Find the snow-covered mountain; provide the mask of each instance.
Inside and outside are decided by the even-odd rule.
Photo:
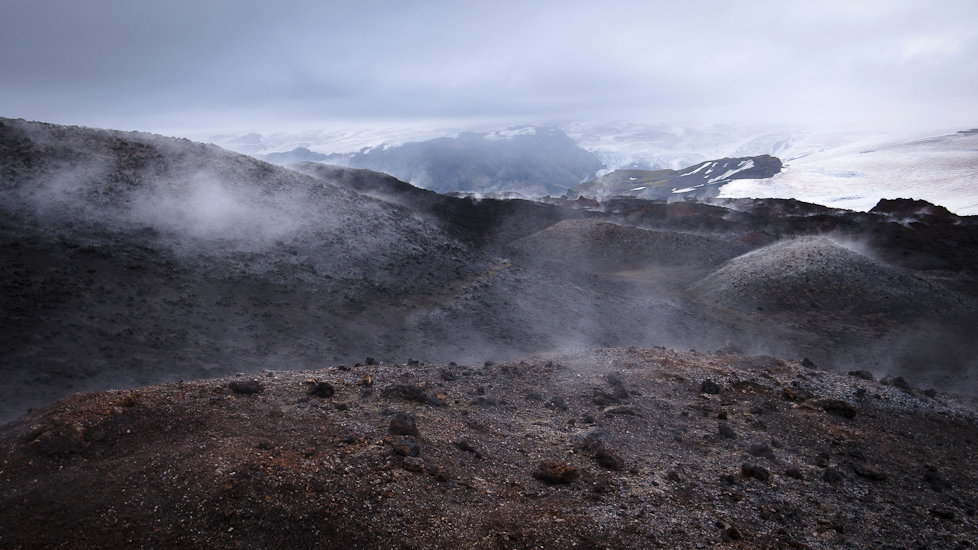
[[[811,138],[788,148],[783,171],[768,180],[738,180],[723,187],[720,197],[757,197],[790,198],[851,210],[868,210],[882,198],[898,197],[920,199],[941,205],[960,215],[978,215],[978,129],[915,139],[898,139],[876,136],[865,137],[851,141],[817,147],[817,140]]]
[[[637,170],[619,169],[573,188],[570,194],[592,198],[603,199],[613,196],[629,196],[647,199],[667,200],[702,199],[716,197],[723,186],[737,179],[762,179],[769,178],[781,170],[782,164],[778,158],[768,155],[751,157],[729,158],[703,162],[678,170],[665,169],[659,170]]]

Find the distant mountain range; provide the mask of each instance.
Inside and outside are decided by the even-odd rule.
[[[359,129],[339,128],[295,134],[250,134],[239,136],[211,136],[211,142],[282,165],[313,161],[384,171],[418,186],[440,191],[500,195],[507,190],[529,196],[549,194],[562,197],[569,190],[615,170],[680,171],[720,159],[772,155],[782,160],[783,169],[770,178],[739,176],[722,185],[706,185],[684,196],[711,196],[719,186],[719,197],[763,197],[792,198],[842,208],[867,211],[881,198],[896,196],[928,200],[963,215],[978,213],[978,194],[973,183],[978,179],[978,136],[974,131],[950,129],[896,133],[850,132],[818,132],[800,128],[762,126],[750,127],[718,126],[699,128],[641,124],[590,124],[568,123],[556,128],[519,127],[495,132],[462,133],[451,128],[405,127]],[[704,182],[646,189],[648,197],[671,187],[666,195]],[[644,175],[626,174],[617,191],[628,193],[641,185],[625,186]]]
[[[264,160],[280,164],[286,164],[309,161],[318,161],[355,168],[364,168],[386,173],[420,187],[439,192],[501,193],[514,191],[529,196],[555,195],[562,196],[572,187],[594,176],[604,165],[595,154],[580,147],[560,129],[526,126],[490,133],[465,132],[457,136],[405,143],[401,145],[366,148],[351,154],[319,154],[300,146],[288,152],[256,155]]]

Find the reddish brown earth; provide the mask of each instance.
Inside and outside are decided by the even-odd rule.
[[[0,548],[21,548],[966,548],[978,545],[978,425],[974,405],[948,395],[922,392],[899,380],[876,381],[765,357],[629,348],[528,356],[521,361],[474,367],[417,363],[363,365],[179,383],[69,397],[0,428]]]

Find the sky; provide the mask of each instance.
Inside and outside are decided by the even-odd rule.
[[[178,135],[229,132],[290,132],[340,125],[494,125],[622,121],[686,125],[750,123],[896,127],[915,126],[978,127],[978,3],[973,0],[709,1],[578,2],[574,1],[335,1],[169,0],[0,0],[0,116]]]

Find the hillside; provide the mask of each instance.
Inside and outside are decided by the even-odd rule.
[[[370,357],[482,363],[529,353],[600,346],[665,345],[679,349],[736,347],[748,352],[808,358],[824,366],[846,369],[858,363],[879,373],[897,372],[917,382],[951,388],[974,373],[973,339],[968,336],[978,292],[978,222],[911,201],[886,202],[872,213],[856,213],[791,201],[724,200],[716,203],[652,201],[622,196],[602,202],[552,199],[547,202],[445,196],[369,170],[303,164],[297,172],[202,144],[147,134],[60,126],[0,119],[0,210],[0,316],[2,417],[6,419],[70,393],[272,370],[311,368]],[[835,260],[780,262],[756,290],[737,290],[754,282],[725,275],[750,262],[750,251],[802,235],[823,235],[855,244],[895,281],[917,281],[898,302],[933,304],[929,310],[955,313],[874,317],[831,308],[813,309],[809,297],[834,292],[853,305],[872,285],[839,286],[832,277],[807,277],[812,268],[833,273]],[[780,288],[791,291],[782,309],[739,309],[731,302]]]

